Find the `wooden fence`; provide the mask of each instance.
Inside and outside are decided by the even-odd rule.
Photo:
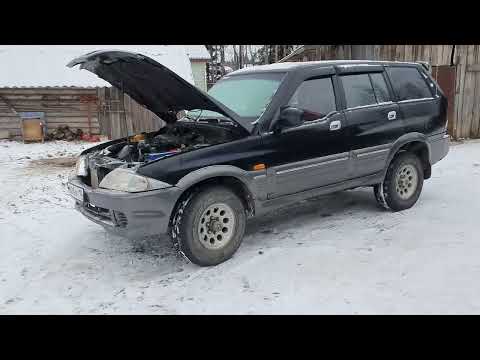
[[[452,55],[453,45],[306,45],[303,51],[287,59],[286,61],[303,61],[326,60],[350,60],[359,59],[363,60],[402,61],[427,61],[432,65],[450,65]]]
[[[112,139],[115,139],[142,132],[154,131],[160,129],[164,124],[163,120],[119,90],[114,87],[108,88],[98,88],[99,110],[98,114],[101,133]]]
[[[480,45],[457,45],[455,49],[456,80],[455,93],[455,121],[453,130],[455,138],[480,138]]]

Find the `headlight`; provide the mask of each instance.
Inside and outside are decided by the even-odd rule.
[[[131,192],[140,192],[159,189],[170,187],[172,187],[172,185],[150,178],[139,175],[132,170],[121,168],[117,168],[106,175],[100,183],[99,187],[112,190]]]
[[[85,155],[81,155],[78,159],[76,163],[76,167],[75,171],[76,175],[81,176],[86,176],[88,175],[88,171],[87,158]]]

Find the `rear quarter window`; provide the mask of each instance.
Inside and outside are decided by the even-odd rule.
[[[388,67],[386,70],[389,76],[393,88],[397,96],[399,101],[427,98],[432,97],[432,94],[427,84],[417,68],[413,67]]]

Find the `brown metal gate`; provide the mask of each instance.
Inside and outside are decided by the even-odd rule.
[[[439,66],[432,66],[432,76],[437,82],[444,93],[448,100],[448,108],[447,117],[448,125],[447,130],[450,135],[454,136],[455,132],[456,119],[455,118],[455,97],[456,75],[456,66],[443,65]]]

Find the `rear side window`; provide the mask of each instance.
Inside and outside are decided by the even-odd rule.
[[[305,81],[299,86],[290,100],[288,105],[302,109],[306,112],[306,120],[312,120],[324,117],[329,113],[336,110],[335,96],[332,81],[330,77],[324,78],[313,79]]]
[[[369,74],[357,74],[355,75],[346,75],[341,77],[342,82],[346,98],[347,108],[351,108],[361,106],[369,105],[377,103],[372,85],[369,78]]]
[[[394,90],[400,101],[405,100],[419,99],[433,97],[425,81],[420,74],[420,72],[414,67],[388,67],[387,72],[390,78]]]
[[[384,78],[382,74],[383,73],[373,73],[369,74],[372,84],[377,102],[382,103],[387,102],[391,100],[390,97],[388,89]]]

